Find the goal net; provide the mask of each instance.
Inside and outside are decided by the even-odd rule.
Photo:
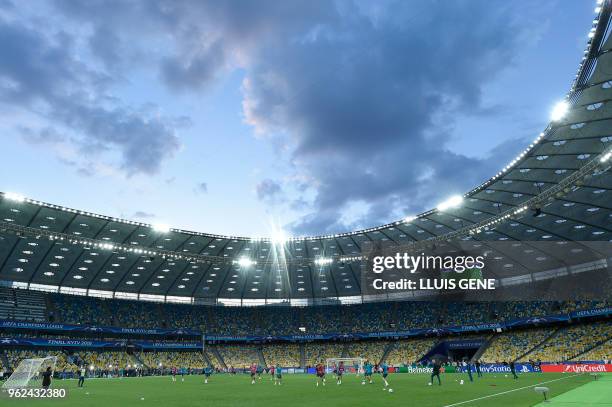
[[[350,358],[332,358],[326,359],[326,372],[332,373],[343,363],[345,373],[353,373],[357,375],[361,374],[363,371],[364,359],[360,357],[354,357]]]
[[[42,373],[46,371],[50,366],[53,373],[57,362],[57,356],[49,356],[47,357],[26,359],[22,360],[11,375],[2,386],[2,389],[35,387],[42,387]]]

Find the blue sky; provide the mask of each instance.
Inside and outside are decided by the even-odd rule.
[[[268,236],[274,223],[294,236],[340,232],[389,222],[429,209],[451,194],[466,192],[502,167],[546,126],[551,107],[567,93],[580,60],[594,14],[595,1],[342,1],[124,1],[0,1],[0,190],[20,193],[33,198],[108,215],[200,231],[247,236]]]

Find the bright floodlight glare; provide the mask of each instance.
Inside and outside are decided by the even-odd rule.
[[[287,238],[284,232],[280,229],[276,230],[272,233],[272,235],[271,240],[273,244],[278,245],[283,245],[287,240]]]
[[[553,109],[551,113],[551,120],[554,121],[558,121],[562,119],[567,113],[569,108],[568,104],[564,101],[561,101],[556,104]]]
[[[25,201],[25,197],[23,195],[11,192],[8,192],[4,194],[4,196],[6,199],[18,202],[23,202]]]
[[[462,202],[463,200],[462,196],[458,195],[454,195],[438,205],[437,208],[439,211],[443,211],[447,209],[459,206]]]
[[[334,261],[333,260],[332,258],[318,257],[320,258],[316,258],[314,261],[315,264],[321,266],[330,264]]]
[[[248,258],[244,257],[242,257],[238,259],[237,264],[242,267],[248,267],[252,265],[255,265],[257,262]]]
[[[161,223],[159,224],[153,224],[152,226],[153,230],[154,230],[161,233],[166,233],[170,231],[170,226],[166,224],[161,224]]]

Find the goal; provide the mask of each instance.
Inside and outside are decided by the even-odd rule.
[[[57,356],[46,356],[48,357],[26,359],[22,360],[11,375],[2,386],[3,389],[36,387],[42,387],[42,374],[50,366],[53,373],[57,362]]]
[[[360,357],[353,357],[351,358],[332,358],[326,359],[326,372],[333,372],[336,367],[343,363],[345,368],[345,372],[350,373],[354,373],[358,375],[363,372],[364,359]]]

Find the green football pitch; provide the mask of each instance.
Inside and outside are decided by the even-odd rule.
[[[490,373],[470,384],[466,375],[450,373],[442,375],[442,386],[428,384],[429,376],[422,374],[393,374],[389,376],[391,392],[383,390],[381,377],[374,375],[374,384],[362,385],[360,379],[347,374],[342,385],[338,387],[332,377],[328,377],[326,386],[316,387],[314,375],[284,375],[282,386],[274,386],[268,375],[252,385],[248,375],[213,375],[207,384],[203,384],[203,376],[186,376],[184,382],[179,379],[174,384],[169,376],[119,379],[88,379],[83,388],[78,388],[75,380],[55,381],[54,388],[63,387],[67,389],[66,399],[45,400],[7,399],[7,394],[1,395],[0,404],[28,406],[54,405],[61,406],[155,406],[174,407],[207,405],[216,406],[325,406],[357,406],[387,403],[398,405],[426,407],[431,406],[535,406],[543,400],[543,396],[533,391],[536,384],[550,388],[549,398],[554,397],[548,405],[556,405],[556,396],[577,393],[569,399],[581,406],[611,405],[612,396],[611,375],[601,377],[596,382],[591,375],[553,374],[522,374],[517,381],[503,374]],[[591,390],[580,393],[580,389],[591,386],[600,386]],[[598,398],[590,399],[596,394]],[[462,378],[465,384],[460,384]]]

